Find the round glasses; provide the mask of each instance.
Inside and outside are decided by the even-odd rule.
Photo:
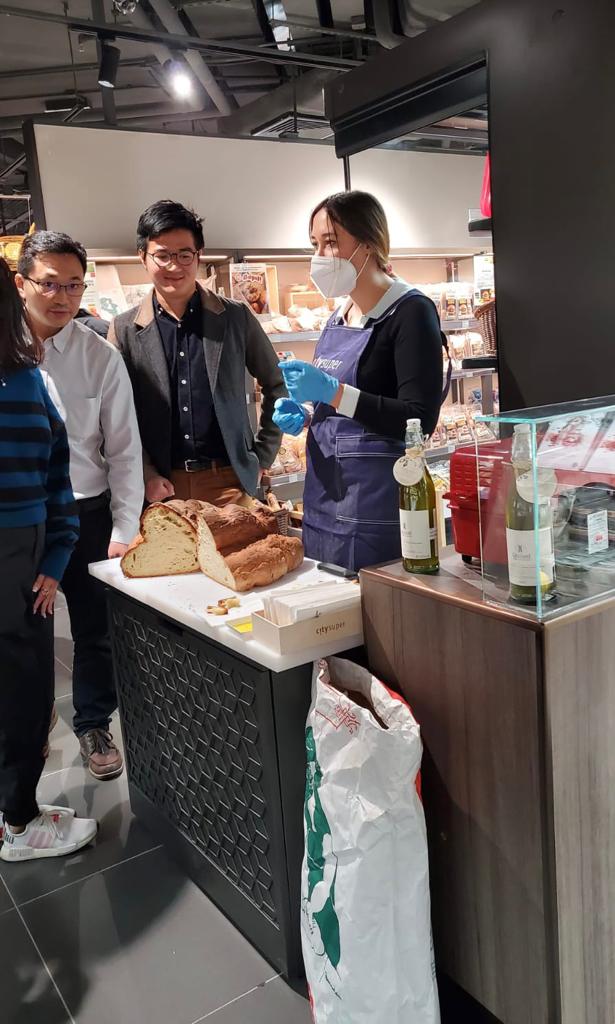
[[[161,268],[165,268],[169,266],[174,262],[181,266],[191,266],[196,256],[198,256],[198,251],[190,249],[183,249],[175,252],[171,252],[166,250],[158,250],[154,253],[146,252],[146,256],[148,256]]]
[[[26,279],[35,285],[41,294],[48,297],[57,295],[63,289],[69,297],[81,297],[84,293],[87,285],[83,282],[72,282],[68,284],[61,284],[55,281],[40,281],[26,276]]]

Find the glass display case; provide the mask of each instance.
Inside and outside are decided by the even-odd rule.
[[[460,449],[452,456],[450,497],[455,547],[466,563],[480,573],[484,600],[509,606],[542,620],[615,593],[615,396],[480,417],[496,438],[482,442],[476,434],[475,444]]]

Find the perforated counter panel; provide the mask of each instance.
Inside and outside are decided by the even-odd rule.
[[[299,932],[302,807],[305,771],[304,729],[310,696],[311,665],[276,674],[197,634],[137,602],[110,590],[108,596],[115,672],[132,806],[137,815],[154,829],[192,877],[258,949],[288,977],[302,973]]]

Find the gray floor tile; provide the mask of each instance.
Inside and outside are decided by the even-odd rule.
[[[310,1024],[312,1018],[307,998],[296,992],[280,977],[259,987],[254,991],[207,1016],[199,1024],[236,1024]]]
[[[0,1014],[2,1021],[8,1024],[68,1024],[70,1019],[54,986],[37,953],[17,912],[14,910],[3,916],[0,931],[0,991],[2,999]]]
[[[82,762],[79,750],[79,743],[73,732],[72,726],[73,710],[72,700],[68,697],[56,698],[56,709],[58,713],[58,722],[50,736],[50,751],[43,774],[43,778],[50,774],[69,768],[82,768]],[[110,730],[117,745],[123,754],[123,742],[118,713],[116,712],[111,721]]]
[[[73,647],[68,612],[66,608],[57,607],[55,611],[54,620],[55,655],[67,668],[71,668],[73,663]]]
[[[0,864],[0,872],[17,903],[21,904],[83,878],[88,875],[153,848],[159,843],[132,815],[128,801],[126,776],[107,782],[97,782],[79,765],[42,778],[37,795],[41,802],[74,807],[80,816],[96,818],[99,823],[99,833],[95,844],[71,856],[16,864]]]
[[[55,662],[55,691],[56,699],[62,697],[72,697],[72,671],[56,659]]]
[[[0,916],[8,911],[13,909],[14,905],[12,900],[0,878]],[[2,991],[0,987],[0,992]]]
[[[84,1024],[189,1024],[271,977],[273,971],[211,903],[159,850],[115,868],[23,907],[24,916],[75,1019]]]
[[[50,753],[45,765],[43,776],[71,767],[76,767],[81,765],[78,742],[72,730],[72,723],[73,708],[71,699],[65,697],[55,701],[58,714],[58,722],[50,736]]]

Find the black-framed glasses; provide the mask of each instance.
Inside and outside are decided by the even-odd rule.
[[[83,282],[72,282],[68,284],[61,284],[55,281],[41,281],[28,277],[24,278],[37,286],[37,289],[45,296],[49,297],[57,294],[63,289],[69,297],[81,297],[84,293],[87,285]]]
[[[181,266],[190,266],[198,255],[198,251],[190,249],[184,249],[173,252],[162,249],[152,253],[146,251],[146,256],[150,256],[157,265],[161,268],[165,268],[169,266],[174,262]]]

